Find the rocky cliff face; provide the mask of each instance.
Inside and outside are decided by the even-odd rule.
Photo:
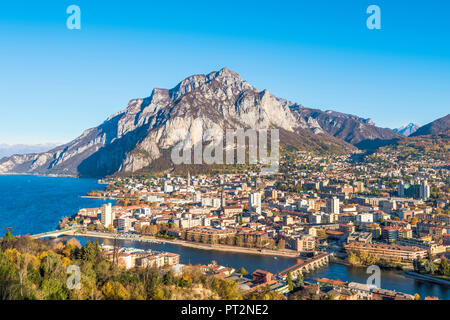
[[[0,174],[11,173],[28,173],[99,177],[119,172],[134,172],[148,167],[180,141],[180,132],[188,133],[193,143],[201,140],[201,132],[208,130],[220,130],[240,128],[265,129],[270,128],[280,128],[280,144],[296,146],[302,149],[310,149],[335,152],[349,151],[356,147],[366,148],[402,137],[389,129],[378,128],[370,120],[335,112],[310,109],[283,99],[276,97],[266,90],[260,91],[241,78],[237,73],[225,68],[207,75],[195,75],[187,78],[172,89],[154,89],[150,97],[130,101],[126,109],[111,116],[99,126],[85,131],[81,136],[69,143],[44,153],[18,155],[0,160]]]

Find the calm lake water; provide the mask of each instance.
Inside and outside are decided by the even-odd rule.
[[[54,230],[62,217],[73,215],[81,208],[98,207],[105,203],[114,201],[80,198],[89,191],[103,187],[91,179],[58,178],[29,176],[0,176],[0,233],[6,227],[13,227],[15,235],[35,234]],[[121,240],[122,246],[172,252],[180,254],[181,263],[188,264],[206,264],[214,260],[220,265],[229,266],[237,269],[243,267],[252,272],[257,269],[261,269],[276,273],[294,264],[296,260],[292,258],[266,256],[249,254],[204,250],[184,247],[171,244],[158,244],[128,240]],[[450,288],[424,282],[404,277],[397,272],[389,271],[382,271],[381,286],[387,289],[391,289],[411,294],[418,293],[423,297],[428,296],[436,296],[442,299],[450,300]],[[365,283],[368,276],[364,269],[332,264],[305,276],[308,280],[323,277]],[[111,244],[111,240],[105,239],[97,239],[106,244]],[[80,237],[80,242],[84,243],[89,240],[94,240]]]
[[[103,204],[109,202],[114,203],[114,201],[107,201],[103,200],[82,198],[88,191],[99,189],[104,189],[104,185],[98,185],[96,180],[92,179],[84,179],[49,177],[27,176],[0,176],[0,234],[3,235],[5,227],[12,227],[15,235],[35,234],[55,230],[60,219],[65,216],[70,216],[78,212],[80,208],[99,207]]]

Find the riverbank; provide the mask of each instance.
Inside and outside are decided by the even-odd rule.
[[[262,255],[278,256],[282,257],[295,258],[299,256],[298,252],[292,251],[280,251],[264,249],[246,248],[233,246],[219,245],[214,245],[192,242],[176,239],[168,239],[149,236],[143,236],[129,237],[118,235],[117,238],[121,240],[130,240],[146,242],[161,243],[167,243],[191,248],[204,250],[233,252],[249,254]],[[117,236],[113,234],[100,233],[94,232],[88,232],[86,233],[74,233],[73,236],[80,236],[96,238],[102,238],[113,239]]]
[[[426,275],[421,274],[411,271],[406,271],[402,274],[405,275],[407,277],[415,279],[429,282],[450,287],[450,281],[443,279],[438,278]]]

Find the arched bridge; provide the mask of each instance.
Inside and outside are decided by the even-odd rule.
[[[321,253],[316,256],[312,258],[302,261],[278,273],[277,276],[283,279],[286,278],[287,274],[291,271],[292,279],[295,279],[301,274],[307,273],[325,266],[329,263],[330,253]]]
[[[71,229],[64,229],[60,230],[57,230],[49,232],[32,235],[31,238],[37,239],[44,238],[57,238],[61,236],[68,235],[74,235],[76,231],[77,230]]]

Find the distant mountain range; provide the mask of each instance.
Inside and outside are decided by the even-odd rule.
[[[4,157],[8,157],[17,154],[23,154],[36,153],[45,152],[50,150],[56,147],[61,144],[56,144],[49,143],[45,144],[38,144],[34,145],[20,144],[12,145],[4,144],[0,144],[0,159]]]
[[[415,132],[420,128],[419,126],[413,123],[409,123],[409,124],[403,126],[399,128],[393,129],[393,131],[397,132],[405,136],[409,136]]]
[[[152,169],[157,162],[171,165],[168,155],[172,147],[180,141],[179,130],[190,134],[192,143],[199,141],[199,131],[208,129],[221,130],[239,128],[251,128],[255,129],[276,128],[280,130],[280,142],[282,146],[292,146],[302,150],[313,150],[322,152],[341,153],[358,149],[370,150],[403,139],[404,136],[390,129],[377,127],[370,119],[364,119],[354,115],[308,108],[273,95],[267,90],[260,91],[241,78],[239,74],[225,68],[205,75],[194,75],[185,79],[172,89],[154,89],[148,98],[130,100],[126,109],[111,116],[99,126],[85,131],[81,136],[70,142],[47,152],[13,156],[0,160],[0,173],[31,173],[99,177],[119,173],[126,173]]]

